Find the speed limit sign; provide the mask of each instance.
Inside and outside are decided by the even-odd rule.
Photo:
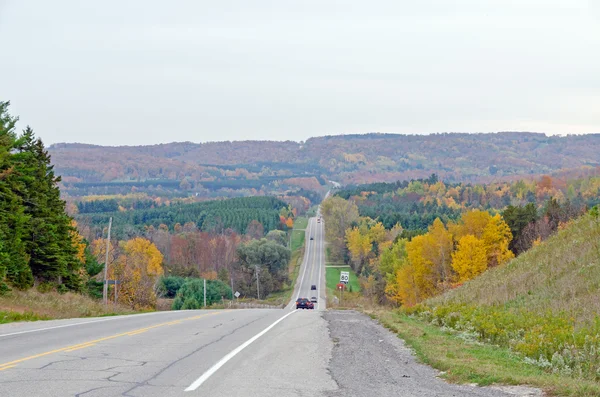
[[[347,284],[349,281],[349,272],[344,272],[343,270],[340,274],[340,283],[342,283]]]

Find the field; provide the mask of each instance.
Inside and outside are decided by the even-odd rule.
[[[294,225],[294,229],[300,230],[305,229],[307,228],[308,222],[308,218],[304,217],[297,217],[295,220]]]

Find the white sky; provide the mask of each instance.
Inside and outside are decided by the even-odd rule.
[[[404,133],[522,131],[569,133],[600,132],[600,0],[271,0],[171,0],[72,0],[0,0],[0,34],[3,52],[0,61],[0,100],[11,100],[11,113],[21,116],[21,127],[30,124],[46,143],[79,142],[116,145],[170,142],[254,139],[303,140],[311,136],[378,131]]]

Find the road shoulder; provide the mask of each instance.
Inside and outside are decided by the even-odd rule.
[[[417,362],[413,353],[397,336],[366,315],[350,310],[337,311],[330,310],[323,315],[328,324],[329,332],[334,345],[329,367],[330,373],[340,389],[330,391],[327,395],[331,397],[344,396],[392,396],[401,395],[405,397],[430,396],[446,397],[457,396],[502,397],[515,396],[515,394],[492,388],[449,384],[438,377],[439,372],[428,366]]]

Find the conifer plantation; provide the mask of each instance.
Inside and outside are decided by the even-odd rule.
[[[61,179],[55,174],[47,151],[41,139],[35,137],[33,130],[28,126],[20,135],[15,128],[18,118],[9,115],[9,102],[0,102],[0,294],[12,288],[27,289],[36,283],[48,283],[54,285],[60,291],[80,291],[82,286],[83,263],[77,258],[78,250],[75,237],[77,233],[72,224],[72,220],[65,211],[65,203],[61,198],[57,184]]]

